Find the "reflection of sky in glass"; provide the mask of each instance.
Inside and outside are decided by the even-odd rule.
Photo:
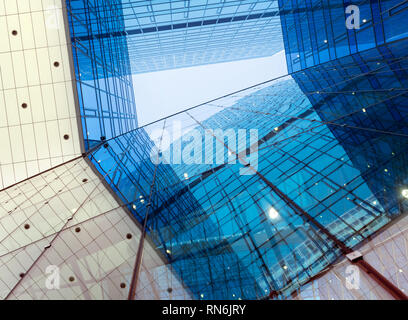
[[[347,69],[339,68],[343,75],[331,73],[337,83],[322,90],[301,89],[298,84],[316,86],[307,76],[324,74],[328,71],[322,68],[273,81],[211,102],[144,127],[130,134],[109,142],[109,148],[95,152],[105,173],[112,166],[126,177],[116,182],[114,177],[107,181],[121,192],[124,202],[132,204],[132,211],[140,220],[146,207],[140,201],[139,195],[148,195],[155,167],[150,159],[151,133],[171,129],[174,122],[179,122],[184,130],[212,128],[256,128],[259,132],[259,165],[257,170],[261,175],[243,176],[238,173],[244,165],[228,163],[224,166],[215,164],[159,164],[156,171],[150,234],[159,250],[166,253],[173,268],[179,272],[192,291],[208,298],[227,298],[239,288],[242,297],[253,298],[268,294],[272,288],[281,290],[286,294],[339,258],[340,252],[332,242],[316,229],[313,221],[305,221],[304,216],[288,204],[280,194],[269,186],[269,182],[348,246],[353,247],[391,220],[389,213],[398,209],[396,194],[392,192],[383,193],[402,172],[391,173],[389,167],[396,167],[402,158],[396,158],[390,153],[369,153],[372,146],[388,144],[405,148],[407,143],[389,134],[378,133],[367,136],[364,131],[352,129],[355,119],[348,117],[336,123],[346,111],[341,108],[351,105],[365,117],[384,112],[389,106],[385,103],[377,104],[369,109],[366,101],[383,101],[384,93],[355,89],[372,85],[370,79],[378,73],[374,55],[366,54],[373,75],[357,74],[359,67],[347,61]],[[387,88],[401,86],[389,71],[377,74],[380,80],[383,74],[388,80],[383,85]],[[336,95],[331,100],[332,92],[343,91],[352,86],[359,94],[345,93],[349,100],[345,106],[341,97]],[[277,219],[270,219],[271,207],[280,215]],[[398,131],[400,127],[388,121],[389,128]],[[211,276],[216,277],[215,285],[207,285]],[[361,140],[359,144],[352,143],[349,136]],[[399,94],[388,90],[386,96]],[[112,158],[112,152],[121,156]],[[350,73],[350,77],[344,75],[345,70]],[[364,113],[361,105],[367,106]],[[130,164],[136,160],[135,168]],[[312,105],[315,98],[319,103]],[[223,272],[230,269],[228,276]]]
[[[280,19],[278,14],[278,1],[264,0],[193,1],[175,0],[161,1],[157,3],[153,1],[136,1],[122,0],[124,22],[128,38],[128,45],[133,73],[139,73],[199,65],[270,56],[282,50],[283,46]]]
[[[150,238],[172,268],[180,275],[196,297],[227,299],[233,296],[245,298],[261,298],[274,291],[284,297],[327,267],[343,253],[333,239],[353,248],[406,209],[399,190],[408,184],[407,171],[406,99],[403,94],[407,87],[406,60],[407,44],[403,41],[377,49],[361,52],[357,55],[334,60],[347,54],[348,46],[340,42],[335,44],[339,55],[330,56],[331,37],[316,32],[318,53],[289,51],[300,42],[291,25],[286,31],[290,46],[287,51],[291,69],[310,67],[285,78],[242,91],[134,130],[136,117],[133,100],[133,91],[123,100],[123,88],[128,94],[131,87],[131,64],[136,42],[119,40],[121,50],[129,45],[129,56],[114,61],[112,65],[100,64],[96,76],[92,77],[94,60],[117,54],[108,44],[108,37],[99,43],[104,51],[91,51],[89,57],[78,49],[77,74],[81,108],[86,138],[96,139],[95,146],[103,135],[108,140],[94,149],[89,158],[110,186],[140,223],[149,212],[148,233]],[[161,149],[160,138],[165,130],[171,130],[174,121],[180,122],[185,134],[194,129],[204,130],[208,128],[259,129],[257,166],[238,163],[215,164],[156,164],[151,161],[151,148]],[[169,21],[169,17],[160,18],[149,11],[147,2],[142,2],[148,12],[136,25],[130,26],[128,20],[119,21],[120,26],[108,25],[112,30],[149,25],[156,27]],[[223,56],[213,60],[195,57],[182,61],[146,61],[151,69],[156,70],[228,59]],[[251,77],[234,77],[234,69],[223,73],[231,86],[240,86]],[[193,92],[180,85],[190,95],[196,97],[198,90],[206,97],[205,87],[211,80],[214,87],[219,79],[209,76]],[[186,2],[176,2],[183,7],[177,19],[192,21]],[[152,45],[153,30],[144,30],[141,38]],[[244,52],[231,51],[235,58],[248,55],[247,46],[240,42]],[[165,105],[180,106],[179,100],[165,101]],[[358,49],[366,48],[367,43],[357,40]],[[228,26],[214,22],[213,30]],[[151,105],[145,108],[153,114],[157,105]],[[198,26],[184,25],[178,27],[193,30]],[[82,37],[76,42],[99,41]],[[253,175],[241,175],[243,167]],[[242,148],[253,154],[248,143]],[[156,85],[157,95],[164,86]],[[328,62],[314,68],[316,62]],[[333,11],[344,8],[333,5]],[[160,30],[159,39],[167,30]],[[148,70],[142,63],[139,70]],[[149,46],[140,48],[152,52]],[[229,150],[223,148],[226,159]],[[192,52],[184,47],[182,53]],[[299,13],[289,9],[290,15]],[[134,15],[126,8],[125,14]],[[248,26],[257,20],[251,18]],[[223,10],[212,14],[222,14]]]

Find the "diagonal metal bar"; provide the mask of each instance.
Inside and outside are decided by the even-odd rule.
[[[341,251],[343,255],[347,255],[353,252],[352,248],[348,247],[345,243],[340,240],[326,228],[298,205],[262,174],[247,162],[241,153],[236,153],[237,156],[244,165],[252,171],[279,197],[297,214],[306,222],[313,224],[317,229],[328,237]],[[387,279],[365,260],[362,257],[352,262],[356,265],[396,299],[399,300],[408,300],[408,296],[403,293],[400,289]],[[200,126],[205,130],[207,129],[196,119],[188,112],[186,113]],[[230,150],[223,141],[213,134],[213,137],[223,144],[227,149],[235,154],[234,150]],[[280,293],[278,292],[271,292],[269,298],[273,298]]]
[[[154,187],[156,179],[157,171],[159,162],[155,163],[155,168],[150,188],[150,192],[148,202],[146,206],[146,212],[143,224],[142,231],[139,242],[138,250],[131,280],[131,283],[128,296],[128,300],[134,300],[136,295],[136,291],[141,269],[142,262],[143,258],[144,244],[147,232],[147,224],[149,216],[152,200]],[[162,133],[160,138],[159,147],[159,153],[161,149],[162,140],[164,130],[166,123],[164,120]]]

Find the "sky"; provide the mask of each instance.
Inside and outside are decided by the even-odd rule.
[[[287,74],[286,62],[284,52],[282,51],[270,57],[237,61],[231,62],[162,71],[149,73],[137,74],[133,76],[136,103],[138,116],[139,127],[199,104],[241,89]]]

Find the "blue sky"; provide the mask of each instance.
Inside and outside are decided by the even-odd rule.
[[[139,125],[143,125],[183,110],[190,107],[261,82],[268,80],[287,74],[286,62],[283,50],[273,56],[264,58],[245,60],[186,68],[169,70],[150,73],[138,74],[133,76]]]

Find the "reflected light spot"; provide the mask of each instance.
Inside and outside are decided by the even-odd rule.
[[[271,207],[269,210],[268,214],[270,219],[277,219],[279,216],[279,214],[275,208]]]
[[[408,199],[408,189],[403,189],[401,193],[404,198]]]

